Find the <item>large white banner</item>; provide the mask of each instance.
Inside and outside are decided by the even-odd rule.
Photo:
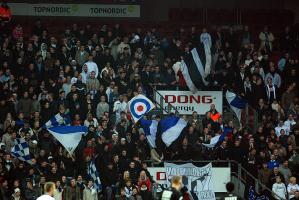
[[[214,186],[214,191],[217,192],[221,193],[226,192],[226,183],[231,181],[231,169],[228,167],[212,167],[212,176],[214,181],[215,179]],[[150,173],[154,181],[166,188],[168,184],[168,180],[166,178],[166,172],[164,167],[149,167],[148,170]],[[159,191],[161,191],[160,188]]]
[[[55,16],[88,17],[140,17],[140,5],[120,5],[98,4],[41,4],[19,3],[8,3],[12,11],[12,15],[21,16]]]
[[[158,92],[159,94],[156,93],[155,97],[155,101],[159,103],[162,101],[164,109],[164,114],[166,114],[166,110],[168,110],[168,103],[170,103],[174,108],[170,107],[172,108],[171,112],[175,112],[174,107],[181,114],[191,115],[195,110],[197,113],[202,115],[211,109],[210,108],[211,104],[215,104],[215,106],[218,112],[222,113],[223,100],[222,91],[199,91],[195,93],[193,93],[190,91],[165,91],[159,90]],[[159,95],[163,95],[163,99],[159,98],[162,97]]]
[[[210,163],[207,165],[203,167],[197,167],[190,163],[179,165],[174,164],[170,163],[165,163],[166,177],[168,181],[168,187],[170,187],[170,181],[173,176],[178,175],[183,176],[183,184],[187,187],[189,192],[190,192],[194,199],[195,200],[215,200],[216,198],[215,199],[214,183],[212,173],[212,164]]]

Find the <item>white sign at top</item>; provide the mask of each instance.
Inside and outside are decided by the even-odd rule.
[[[10,3],[8,4],[12,11],[12,15],[19,16],[54,16],[77,17],[124,17],[135,18],[140,17],[140,5],[127,5],[93,4],[41,4],[19,3]]]
[[[163,105],[164,110],[164,114],[166,114],[165,110],[169,109],[168,108],[168,104],[170,104],[174,107],[171,107],[171,112],[175,112],[174,108],[181,114],[191,115],[195,110],[198,114],[199,114],[203,115],[210,110],[211,103],[215,105],[216,109],[219,113],[222,113],[223,102],[222,91],[199,91],[195,93],[193,93],[190,91],[167,91],[159,90],[157,95],[156,93],[155,97],[155,101]],[[160,97],[162,96],[163,98]]]

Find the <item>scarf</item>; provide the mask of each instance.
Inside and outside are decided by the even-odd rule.
[[[273,92],[273,99],[276,99],[276,90],[274,85],[271,86],[271,87],[268,85],[266,85],[267,89],[267,96],[270,101],[271,95],[271,91],[270,90],[274,91]]]
[[[250,93],[252,88],[251,87],[251,83],[249,82],[244,82],[244,86],[245,94],[249,89]]]

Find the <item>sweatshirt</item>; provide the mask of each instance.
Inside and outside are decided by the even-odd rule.
[[[274,183],[272,187],[272,190],[275,195],[276,195],[275,198],[279,200],[284,199],[286,199],[286,191],[287,193],[286,189],[285,184],[281,182],[282,183]]]

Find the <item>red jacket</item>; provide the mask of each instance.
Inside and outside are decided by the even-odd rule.
[[[9,8],[5,8],[1,6],[0,9],[0,18],[5,20],[6,21],[10,21],[11,19],[11,10]]]
[[[141,180],[139,179],[137,184],[139,189],[140,190],[142,186],[142,185],[146,185],[148,191],[151,191],[151,183],[149,178],[145,179],[147,180]]]

